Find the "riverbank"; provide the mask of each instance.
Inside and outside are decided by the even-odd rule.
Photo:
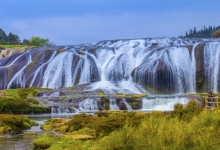
[[[1,117],[0,124],[0,134],[8,133],[12,133],[17,131],[26,130],[24,129],[29,129],[33,126],[37,126],[38,124],[31,120],[27,117],[19,115],[4,114],[0,114],[0,119]]]
[[[38,147],[46,147],[50,150],[55,149],[59,150],[66,149],[108,149],[146,149],[146,147],[150,149],[187,149],[191,148],[200,149],[215,149],[219,147],[220,132],[219,128],[220,110],[215,110],[211,111],[205,110],[201,110],[198,106],[195,101],[190,101],[185,108],[180,104],[175,105],[175,111],[168,113],[161,112],[143,113],[145,112],[107,111],[97,112],[95,116],[83,114],[77,115],[70,119],[57,119],[59,118],[52,119],[44,123],[41,128],[48,131],[53,131],[39,137],[33,141],[34,145]]]

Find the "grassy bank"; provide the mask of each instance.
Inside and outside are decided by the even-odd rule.
[[[46,89],[38,88],[27,88],[25,89],[13,89],[1,90],[0,93],[0,113],[8,113],[19,114],[35,112],[35,113],[40,112],[45,112],[48,110],[42,106],[39,102],[39,101],[31,97],[35,95],[38,91],[44,90]]]
[[[186,107],[184,107],[180,104],[175,105],[175,111],[166,113],[162,112],[145,113],[141,112],[98,112],[96,116],[94,116],[83,114],[75,116],[71,119],[53,119],[46,122],[42,127],[43,129],[50,130],[54,130],[60,133],[59,136],[52,134],[44,135],[37,138],[34,142],[35,146],[46,145],[47,148],[51,149],[63,149],[70,150],[75,149],[120,150],[135,150],[150,149],[154,150],[163,149],[213,149],[220,149],[220,110],[215,110],[211,111],[205,110],[201,110],[197,105],[195,101],[190,101]]]
[[[0,114],[0,134],[8,133],[12,131],[18,130],[29,129],[33,126],[38,125],[35,122],[26,117],[19,115],[4,114]]]

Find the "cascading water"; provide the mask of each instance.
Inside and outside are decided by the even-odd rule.
[[[185,105],[186,104],[188,103],[188,98],[184,97],[156,97],[152,98],[143,98],[142,101],[142,110],[151,110],[149,111],[156,110],[174,110],[174,106],[176,103],[180,103]]]
[[[205,45],[204,52],[204,56],[205,74],[208,79],[211,91],[216,92],[218,91],[219,77],[220,58],[220,43],[218,42],[210,42]]]
[[[119,107],[116,101],[116,99],[114,99],[110,98],[109,101],[110,106],[109,110],[119,110]]]
[[[124,104],[126,106],[126,110],[132,110],[131,106],[128,104],[125,98],[122,98],[121,102],[120,100],[120,104]]]
[[[206,92],[209,90],[216,92],[219,90],[219,70],[220,64],[219,60],[220,56],[220,39],[199,39],[151,38],[146,39],[128,40],[103,41],[95,44],[85,44],[74,46],[57,46],[31,49],[23,53],[14,55],[0,60],[0,89],[28,87],[40,87],[58,89],[65,87],[70,87],[75,85],[84,84],[81,91],[102,91],[106,94],[122,93],[127,94],[144,93],[149,95],[157,93],[164,94],[176,94],[185,93]],[[87,97],[80,105],[79,110],[98,110],[98,100]],[[112,109],[118,109],[113,103]]]
[[[83,100],[83,101],[79,103],[79,110],[83,112],[84,111],[97,111],[98,109],[98,101],[94,99],[87,99]]]

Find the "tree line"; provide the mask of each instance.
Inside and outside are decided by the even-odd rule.
[[[10,32],[8,35],[5,32],[5,31],[0,28],[0,44],[22,44],[27,45],[40,46],[51,45],[51,42],[50,44],[49,39],[42,38],[34,36],[33,37],[32,36],[30,40],[26,39],[25,38],[22,42],[20,39],[18,35]]]
[[[216,26],[211,27],[213,26],[205,27],[205,25],[202,29],[198,30],[197,30],[195,26],[193,29],[189,29],[188,33],[186,30],[185,36],[179,36],[182,38],[215,38],[220,37],[220,26],[214,27]]]

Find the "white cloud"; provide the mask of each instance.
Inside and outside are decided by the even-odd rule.
[[[117,16],[109,15],[88,15],[75,17],[71,16],[63,17],[57,17],[36,19],[26,20],[10,20],[3,22],[3,30],[9,31],[18,34],[22,39],[24,38],[28,39],[33,36],[37,36],[45,38],[49,38],[53,43],[58,44],[76,44],[92,42],[97,42],[101,40],[114,39],[121,39],[153,37],[162,37],[164,36],[169,37],[178,36],[185,33],[186,30],[195,26],[200,29],[204,24],[205,26],[212,25],[218,25],[220,20],[217,18],[213,18],[214,14],[205,13],[187,12],[166,12],[168,13],[136,14],[122,14]]]

